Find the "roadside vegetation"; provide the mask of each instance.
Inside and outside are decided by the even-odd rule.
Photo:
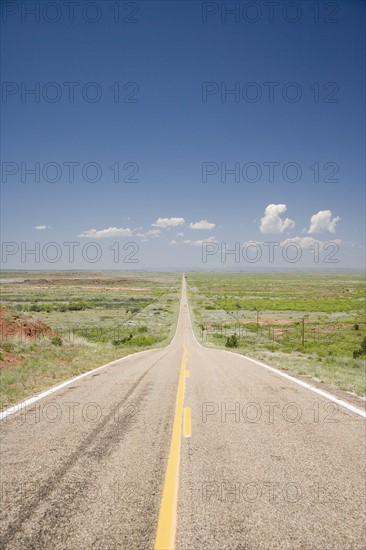
[[[365,373],[366,344],[365,305],[365,283],[363,274],[347,272],[338,273],[297,273],[293,274],[275,273],[205,274],[188,274],[187,279],[194,329],[199,340],[206,345],[227,349],[258,359],[293,374],[307,376],[317,381],[336,386],[341,389],[362,396],[366,394]]]
[[[0,400],[2,409],[46,388],[96,367],[135,352],[166,345],[174,334],[178,312],[181,277],[177,274],[131,273],[29,273],[3,274],[1,282],[0,341]]]

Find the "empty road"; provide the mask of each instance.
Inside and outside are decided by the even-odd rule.
[[[176,335],[169,346],[130,356],[75,380],[3,419],[1,425],[1,502],[2,506],[1,547],[12,549],[161,549],[202,550],[311,549],[348,550],[365,548],[365,420],[361,415],[245,358],[227,352],[204,348],[198,344],[192,332],[184,280]]]

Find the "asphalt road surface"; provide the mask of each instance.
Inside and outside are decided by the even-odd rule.
[[[27,549],[162,549],[174,548],[188,550],[315,549],[344,550],[365,548],[365,422],[361,415],[245,358],[226,352],[200,347],[192,332],[184,281],[176,335],[168,347],[136,354],[84,376],[6,417],[2,422],[1,460],[2,548]]]

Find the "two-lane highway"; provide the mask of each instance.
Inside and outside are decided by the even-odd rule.
[[[175,338],[168,347],[136,354],[77,379],[3,419],[1,453],[2,547],[22,549],[150,549],[210,550],[215,549],[360,549],[365,547],[365,427],[362,415],[247,359],[227,352],[204,348],[198,344],[192,332],[184,278]]]

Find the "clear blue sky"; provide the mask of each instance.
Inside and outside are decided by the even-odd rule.
[[[266,249],[260,262],[249,265],[242,255],[238,264],[231,255],[224,264],[217,252],[203,265],[201,240],[219,243],[211,248],[215,253],[225,241],[230,248],[248,241],[280,243],[274,266],[362,268],[364,255],[365,107],[365,3],[347,0],[335,3],[335,13],[326,2],[318,1],[319,14],[310,9],[314,2],[295,2],[297,9],[286,10],[287,1],[275,8],[272,22],[265,2],[254,2],[259,11],[244,12],[246,2],[153,1],[132,3],[120,2],[119,22],[115,22],[114,1],[95,2],[98,10],[79,0],[73,21],[63,2],[38,16],[24,13],[24,2],[4,2],[2,30],[2,209],[3,241],[16,243],[3,268],[81,269],[196,268],[264,267],[268,264]],[[63,254],[56,263],[20,255],[22,241],[30,248],[55,241]],[[314,266],[314,251],[308,250],[314,241],[338,243],[337,264],[324,264],[322,260]],[[121,252],[120,263],[114,262],[110,245],[136,242],[139,248],[134,265],[122,261],[133,248]],[[284,261],[281,252],[288,239],[296,242],[303,259],[294,265]],[[83,260],[81,249],[94,241],[102,252],[96,264]],[[282,174],[283,165],[294,162],[302,169],[299,181],[286,181]],[[93,183],[83,178],[82,167],[91,162],[100,166],[101,178]],[[232,176],[223,177],[221,165],[240,167],[239,182]],[[72,265],[64,242],[80,243]],[[51,162],[62,168],[57,182],[48,181],[57,173],[52,165],[44,178],[41,170]],[[41,172],[38,184],[31,174],[21,173],[38,162]],[[120,182],[114,182],[110,165],[120,163]],[[258,166],[263,171],[257,182],[243,180],[243,169],[251,180]],[[67,82],[76,82],[74,102],[69,101]],[[202,178],[202,166],[206,161],[216,173]],[[269,181],[267,162],[276,162],[274,181]],[[72,183],[66,163],[75,162],[75,178]],[[39,85],[40,99],[23,91]],[[138,165],[135,182],[122,181]],[[204,83],[210,81],[212,93],[202,98]],[[269,82],[275,82],[273,102],[269,100]],[[238,87],[240,97],[220,93]],[[103,94],[97,102],[88,101],[98,89]],[[302,93],[299,101],[289,102],[283,96],[292,98],[294,93]],[[323,181],[337,167],[336,181]],[[120,88],[120,102],[114,102],[116,91],[116,81]],[[238,8],[236,15],[225,14],[225,8]],[[47,2],[28,2],[27,6],[45,6]],[[319,163],[319,182],[315,181],[315,163]],[[263,93],[257,102],[250,101],[254,93]],[[295,178],[294,168],[290,166],[287,179]],[[59,91],[61,95],[56,102],[49,101]],[[86,176],[94,177],[92,166]],[[49,247],[44,255],[54,256]]]

